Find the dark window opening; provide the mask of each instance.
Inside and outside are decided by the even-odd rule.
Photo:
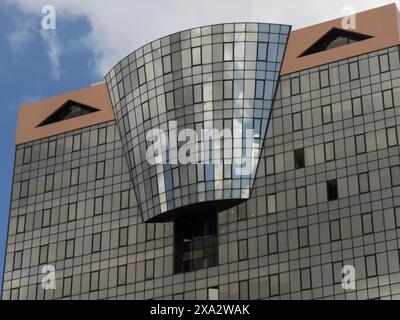
[[[337,181],[336,179],[334,180],[327,181],[327,189],[328,199],[329,201],[338,199],[338,192],[337,185]]]
[[[73,118],[87,114],[99,111],[98,109],[70,100],[68,100],[52,114],[37,126],[42,126],[65,120]]]
[[[298,57],[301,57],[313,54],[331,49],[350,44],[354,42],[362,41],[373,37],[371,36],[354,32],[337,28],[333,28],[323,36],[303,53]]]
[[[295,150],[294,151],[294,157],[295,169],[304,168],[305,166],[305,161],[304,148],[299,149]]]
[[[175,221],[174,231],[175,233],[175,251],[174,255],[175,265],[175,273],[187,272],[201,269],[217,265],[218,263],[218,246],[217,223],[217,213],[205,214],[191,214],[189,213],[185,216],[178,217]]]

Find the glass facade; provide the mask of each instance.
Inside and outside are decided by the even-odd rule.
[[[159,218],[162,213],[169,213],[175,209],[204,202],[215,202],[219,200],[248,199],[265,134],[290,27],[276,24],[234,23],[201,27],[180,32],[155,41],[135,51],[116,65],[105,78],[107,82],[125,154],[144,221]],[[146,137],[149,129],[162,129],[168,135],[161,163],[149,164],[146,154],[150,144]],[[202,142],[209,141],[200,131],[207,130],[218,130],[218,138],[202,146]],[[187,163],[181,160],[181,149],[197,158]],[[183,130],[191,129],[199,135],[197,141]],[[240,163],[245,158],[247,163]],[[252,129],[253,133],[245,134]]]
[[[249,78],[257,89],[258,79],[276,81],[278,64],[253,60],[235,63],[236,41],[247,47],[247,36],[260,53],[260,39],[284,38],[286,27],[260,24],[231,24],[194,29],[164,38],[141,49],[118,64],[106,78],[112,91],[116,120],[27,143],[17,145],[3,286],[3,299],[345,299],[400,299],[400,260],[399,255],[400,195],[400,70],[399,47],[392,47],[313,68],[281,76],[270,114],[268,104],[272,101],[260,95],[262,103],[258,109],[257,99],[251,98],[251,111],[261,110],[260,117],[249,115],[253,122],[269,120],[266,137],[260,153],[253,185],[244,184],[230,190],[230,197],[236,189],[242,201],[221,210],[210,207],[187,206],[200,201],[223,199],[225,187],[218,189],[213,175],[210,183],[194,180],[189,173],[199,172],[187,166],[174,166],[157,170],[144,166],[141,150],[145,147],[144,131],[151,127],[175,118],[180,126],[206,122],[203,108],[210,102],[213,126],[226,118],[230,124],[235,118],[235,105],[240,100],[238,116],[243,122],[248,98],[215,99],[214,94],[226,95],[214,88],[235,88],[235,80],[245,84]],[[194,92],[197,85],[204,100],[204,87],[212,88],[209,101],[199,100],[199,112],[194,101],[178,108],[175,100],[170,111],[166,101],[164,114],[159,112],[158,96],[185,100],[185,86]],[[165,210],[179,207],[196,213],[192,215],[177,215],[169,222],[146,222],[163,212],[158,183],[153,185],[154,180],[165,183]],[[342,286],[342,268],[347,265],[355,268],[355,289],[345,290]],[[52,265],[55,269],[56,288],[44,290],[42,286],[44,265]],[[168,189],[166,175],[176,175],[180,184]],[[172,72],[156,76],[156,64],[169,68]],[[203,53],[212,48],[208,60],[205,64]],[[218,54],[214,63],[214,38]],[[242,65],[244,69],[234,69],[235,64]],[[242,198],[247,187],[248,199]],[[174,63],[179,66],[175,74]]]

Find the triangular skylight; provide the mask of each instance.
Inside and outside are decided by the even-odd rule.
[[[99,111],[98,109],[89,106],[70,100],[68,100],[52,114],[37,126],[42,126],[61,121],[81,116],[87,114]]]
[[[336,28],[332,28],[316,42],[298,57],[301,57],[309,55],[328,50],[334,48],[350,44],[354,42],[362,41],[367,39],[372,38],[372,36],[358,33],[352,31]]]

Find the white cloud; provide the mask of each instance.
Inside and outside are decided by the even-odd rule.
[[[33,37],[32,36],[32,29],[33,23],[31,19],[25,19],[17,18],[15,22],[15,30],[11,33],[8,36],[8,40],[10,44],[11,50],[15,53],[19,51],[27,44],[32,41]]]
[[[295,28],[313,24],[342,16],[344,6],[353,6],[357,12],[394,2],[390,0],[339,0],[335,1],[321,0],[304,0],[300,1],[288,0],[159,0],[122,0],[118,1],[100,0],[53,0],[52,4],[57,9],[57,17],[70,18],[85,17],[89,23],[91,30],[84,42],[93,53],[97,74],[104,76],[115,63],[128,54],[139,47],[157,38],[188,28],[215,23],[241,21],[271,22],[291,24]],[[29,14],[40,15],[42,6],[47,4],[48,0],[1,0],[17,6],[22,11]],[[57,52],[63,44],[59,42]],[[56,23],[61,23],[59,19]]]
[[[53,79],[57,80],[59,79],[61,74],[60,61],[61,48],[58,40],[56,30],[41,30],[41,36],[44,42],[46,47],[46,51],[50,61],[51,71],[51,75]]]

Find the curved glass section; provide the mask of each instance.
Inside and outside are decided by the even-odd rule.
[[[179,32],[154,41],[135,51],[117,64],[107,75],[106,79],[124,151],[130,171],[134,188],[144,221],[155,220],[167,216],[188,205],[201,204],[199,208],[207,208],[207,203],[235,203],[249,198],[258,162],[260,152],[267,129],[269,117],[290,28],[286,25],[250,23],[231,23],[201,27]]]

